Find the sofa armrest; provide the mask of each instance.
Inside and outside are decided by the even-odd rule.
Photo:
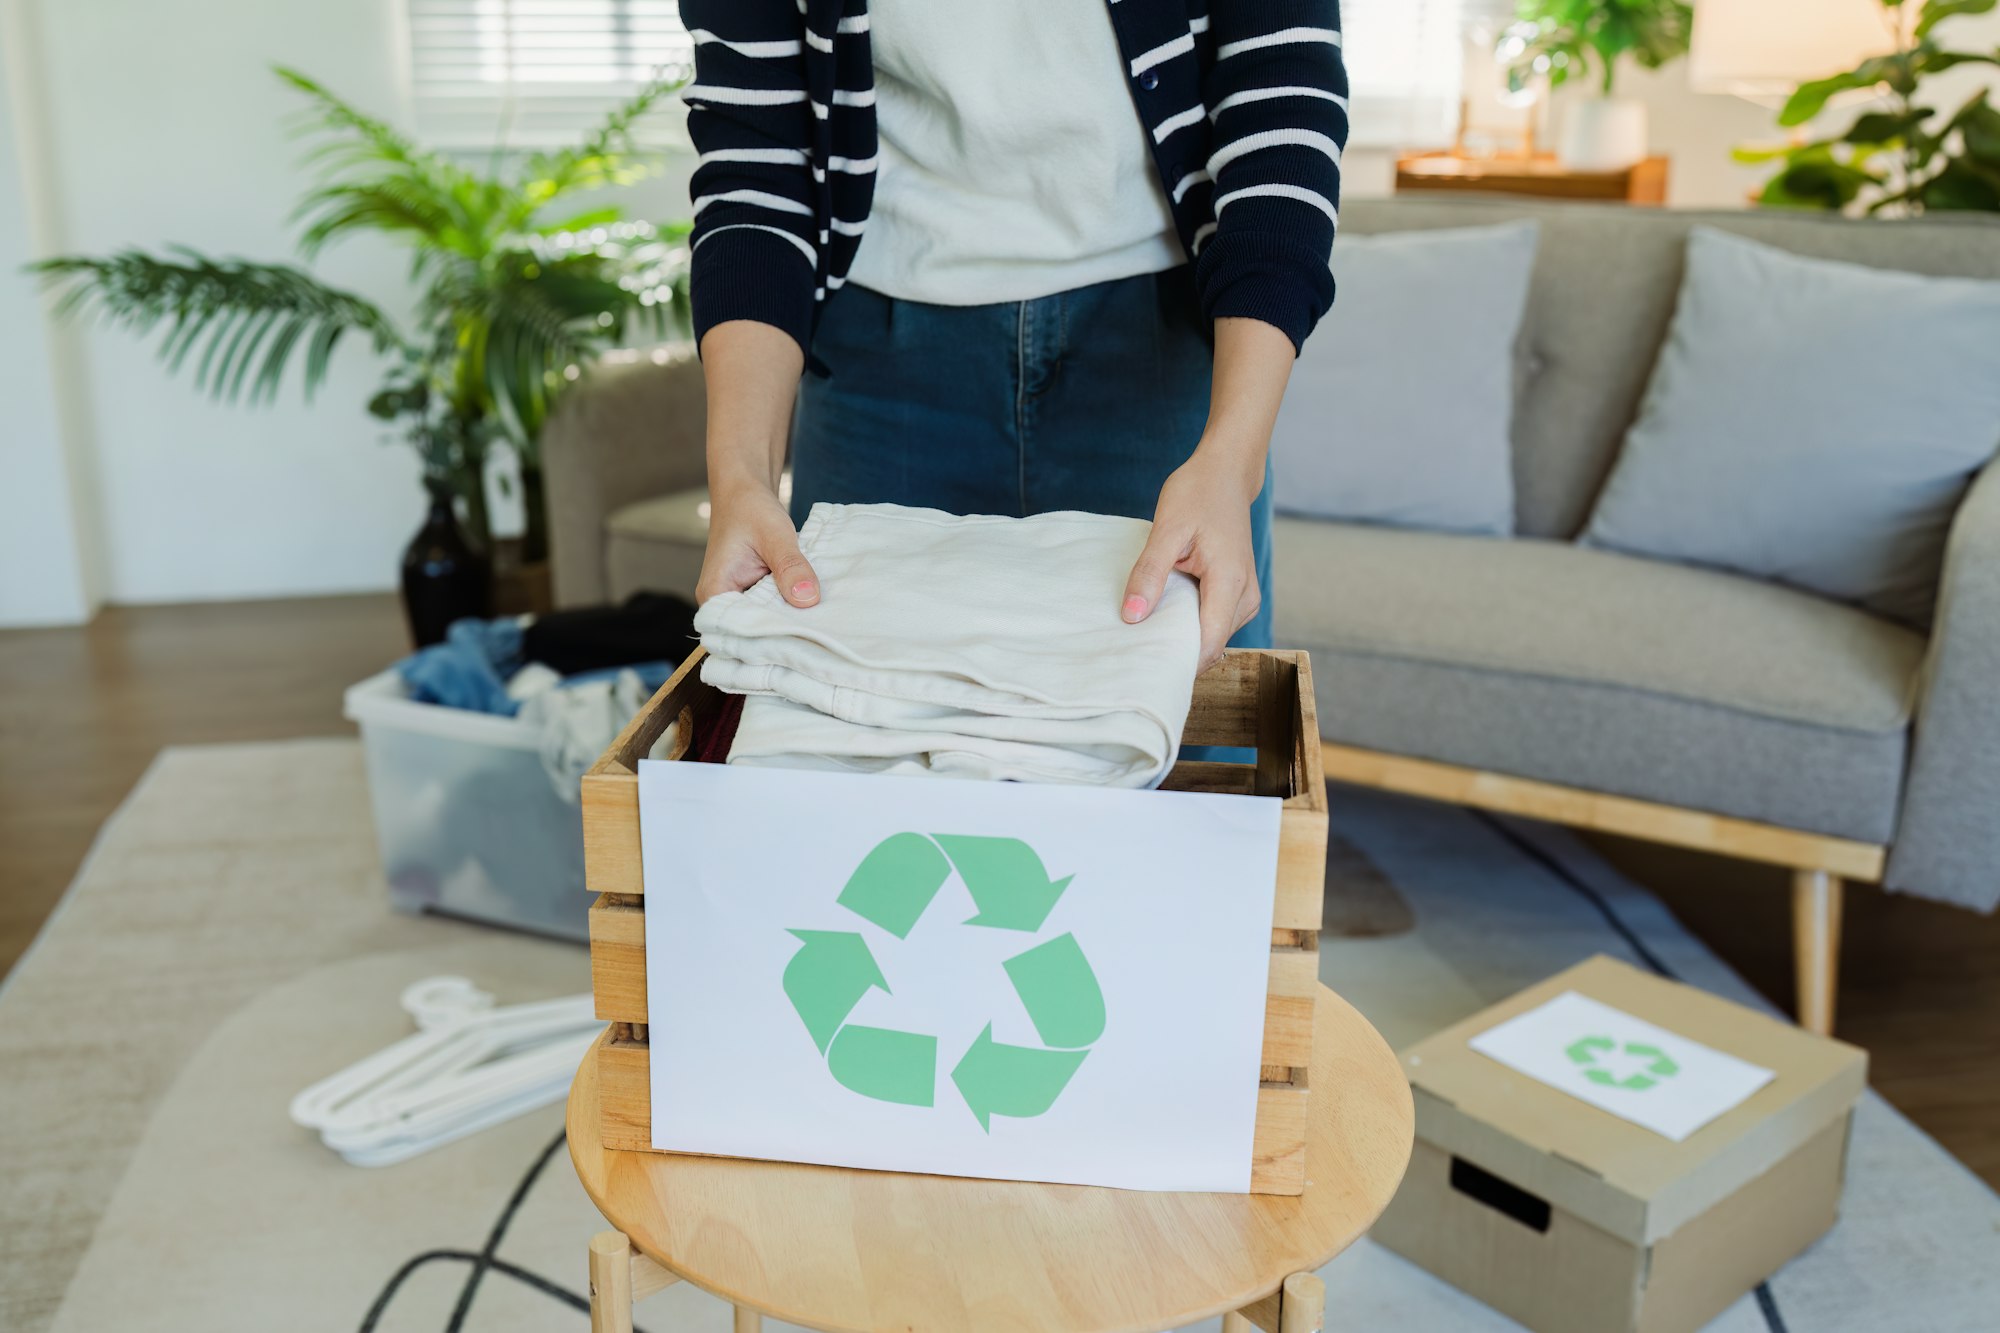
[[[1993,464],[1977,478],[1954,519],[1947,546],[1935,624],[1922,678],[1903,810],[1885,874],[1887,886],[1988,911],[2000,902],[2000,464]]]
[[[624,505],[705,484],[705,398],[702,372],[691,346],[600,363],[560,403],[544,427],[541,443],[556,605],[569,606],[602,602],[607,595],[605,520]]]

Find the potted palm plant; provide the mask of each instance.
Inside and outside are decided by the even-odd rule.
[[[294,69],[275,73],[306,99],[301,121],[316,179],[297,208],[299,256],[308,264],[330,244],[360,232],[384,233],[409,250],[414,307],[403,321],[359,295],[332,287],[298,265],[211,258],[189,248],[50,258],[32,266],[60,294],[59,312],[96,316],[141,335],[164,329],[158,352],[167,366],[222,401],[267,402],[279,392],[294,358],[301,361],[302,390],[310,397],[342,342],[363,342],[384,365],[383,380],[367,407],[417,451],[431,493],[448,501],[441,520],[463,525],[469,557],[458,566],[466,598],[485,596],[476,573],[493,545],[485,480],[497,450],[516,454],[526,520],[520,557],[529,563],[546,558],[546,531],[537,440],[554,400],[592,358],[640,333],[662,338],[685,331],[686,222],[657,225],[626,219],[615,206],[587,206],[575,196],[636,181],[656,170],[659,160],[636,142],[635,126],[680,83],[677,75],[658,78],[608,115],[584,141],[567,149],[495,158],[483,173],[423,147]],[[434,535],[441,518],[436,507],[424,533]]]
[[[1598,95],[1568,106],[1558,140],[1558,155],[1565,166],[1578,171],[1612,171],[1629,167],[1646,157],[1648,136],[1646,108],[1642,103],[1614,96],[1619,61],[1628,57],[1647,69],[1658,69],[1687,53],[1692,25],[1692,6],[1684,0],[1520,0],[1518,21],[1501,34],[1495,55],[1507,66],[1509,87],[1519,93],[1541,78],[1552,88],[1591,74],[1593,59],[1599,81]]]

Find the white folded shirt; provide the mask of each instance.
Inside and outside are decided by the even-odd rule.
[[[821,602],[804,610],[786,604],[769,576],[742,593],[721,594],[704,604],[694,621],[709,655],[702,678],[719,689],[748,695],[729,763],[1133,787],[1155,786],[1172,764],[1188,711],[1199,654],[1198,602],[1194,580],[1174,573],[1158,608],[1140,625],[1124,624],[1119,612],[1127,579],[1151,529],[1141,520],[1068,512],[1019,519],[880,505],[818,505],[800,530],[800,547],[820,578]]]

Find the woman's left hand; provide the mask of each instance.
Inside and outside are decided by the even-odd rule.
[[[1227,450],[1207,441],[1167,479],[1158,500],[1151,536],[1132,570],[1121,609],[1124,621],[1138,624],[1158,605],[1170,573],[1177,570],[1193,576],[1199,582],[1200,671],[1218,662],[1229,638],[1259,612],[1261,601],[1251,534],[1250,506],[1262,484],[1262,449],[1254,451],[1258,466],[1254,474],[1248,472],[1244,450]]]

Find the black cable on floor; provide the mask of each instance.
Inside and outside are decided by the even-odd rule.
[[[1657,975],[1676,981],[1681,980],[1616,912],[1597,889],[1579,877],[1568,867],[1491,813],[1473,809],[1473,814],[1516,848],[1549,871],[1556,879],[1590,902],[1609,925],[1631,948],[1640,960]],[[1788,1328],[1768,1282],[1759,1282],[1753,1293],[1770,1333],[1788,1333]]]
[[[428,1263],[442,1261],[463,1262],[473,1266],[446,1329],[459,1330],[485,1271],[490,1270],[513,1279],[587,1314],[591,1306],[588,1297],[497,1256],[497,1248],[526,1196],[554,1153],[566,1143],[566,1135],[558,1135],[538,1156],[514,1190],[481,1251],[438,1249],[419,1253],[398,1268],[369,1307],[359,1328],[359,1333],[373,1333],[405,1280]]]
[[[487,1271],[493,1264],[500,1244],[518,1210],[546,1165],[566,1145],[566,1131],[559,1131],[522,1177],[495,1223],[466,1280],[446,1327],[446,1333],[460,1333],[474,1299]]]
[[[446,1261],[478,1263],[480,1255],[468,1250],[437,1249],[420,1253],[401,1267],[371,1307],[361,1327],[364,1333],[374,1328],[402,1283],[416,1271],[431,1262]],[[505,1260],[494,1258],[488,1262],[492,1271],[507,1276],[587,1314],[589,1310],[589,1298],[565,1288],[542,1276]]]
[[[1682,979],[1666,965],[1615,911],[1596,888],[1576,876],[1569,868],[1488,812],[1475,810],[1474,814],[1527,856],[1534,860],[1591,903],[1610,926],[1648,967],[1658,975],[1677,981]]]

